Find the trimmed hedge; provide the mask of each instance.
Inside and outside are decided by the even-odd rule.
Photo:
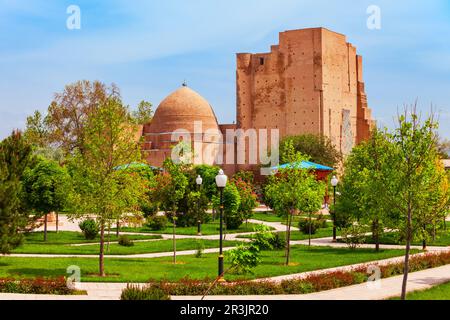
[[[127,287],[122,293],[122,300],[157,300],[157,296],[187,296],[191,295],[196,296],[204,295],[210,289],[207,295],[270,295],[293,294],[305,294],[322,291],[363,283],[368,280],[367,267],[369,264],[355,268],[351,271],[337,271],[326,273],[319,273],[311,274],[303,278],[292,279],[279,282],[269,281],[238,281],[231,283],[212,285],[213,281],[209,279],[201,280],[194,280],[187,278],[182,279],[178,282],[174,283],[170,283],[165,281],[151,282],[145,288]],[[410,262],[410,272],[418,271],[450,264],[450,251],[436,254],[430,253],[411,257]],[[403,262],[398,262],[385,265],[379,265],[383,279],[384,278],[403,274]]]
[[[46,278],[24,279],[17,280],[12,278],[0,278],[0,293],[10,293],[33,294],[41,294],[62,295],[66,295],[77,294],[77,291],[69,289],[66,284],[66,280],[63,276],[58,278]]]

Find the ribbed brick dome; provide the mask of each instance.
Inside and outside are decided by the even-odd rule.
[[[216,117],[208,101],[196,92],[186,86],[183,86],[171,94],[162,101],[158,107],[150,124],[146,126],[145,133],[150,134],[155,134],[170,133],[178,129],[185,129],[192,133],[194,130],[194,121],[202,121],[203,131],[210,129],[219,129]]]

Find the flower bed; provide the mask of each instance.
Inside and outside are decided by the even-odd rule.
[[[32,294],[41,294],[62,295],[66,295],[79,294],[80,292],[75,290],[69,289],[66,284],[66,280],[63,276],[58,278],[45,278],[23,279],[18,280],[11,278],[0,278],[0,293],[9,293]]]
[[[163,281],[153,282],[142,288],[130,285],[122,292],[121,300],[153,300],[163,296],[165,300],[170,296],[196,296],[203,295],[209,290],[208,295],[269,295],[292,294],[304,294],[328,290],[362,283],[368,280],[367,265],[377,265],[376,263],[357,267],[349,271],[336,271],[324,273],[311,274],[305,277],[277,282],[268,280],[266,281],[238,281],[231,283],[212,285],[212,281],[207,279],[203,280],[194,280],[186,278],[174,283]],[[450,264],[450,251],[444,252],[422,254],[410,257],[410,272],[414,272],[418,271]],[[380,267],[382,278],[390,277],[403,274],[403,262],[398,262],[378,266]]]

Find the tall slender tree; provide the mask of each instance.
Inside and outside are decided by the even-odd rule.
[[[406,248],[404,264],[404,273],[402,285],[401,298],[405,300],[408,278],[411,243],[417,230],[416,224],[422,222],[423,215],[430,212],[429,208],[435,201],[430,200],[430,195],[436,191],[436,179],[441,175],[436,163],[439,159],[436,147],[436,130],[438,125],[432,115],[423,121],[417,111],[416,105],[406,108],[403,114],[398,116],[398,126],[393,133],[388,136],[394,147],[390,155],[391,160],[385,164],[382,177],[385,187],[382,195],[387,203],[398,211],[403,222],[401,228],[406,240]],[[442,215],[442,209],[445,213],[449,208],[440,208],[434,211],[432,215]],[[448,194],[442,193],[443,198],[448,198]]]
[[[289,142],[285,152],[285,159],[291,164],[287,168],[279,169],[277,174],[270,176],[264,191],[266,199],[270,199],[270,201],[278,213],[283,215],[286,219],[286,259],[285,264],[289,266],[290,258],[290,250],[291,228],[293,217],[297,212],[312,212],[320,209],[325,193],[324,184],[316,180],[313,173],[300,167],[301,161],[307,159],[301,153],[296,152],[291,142]]]
[[[105,228],[110,221],[115,221],[123,214],[139,211],[142,198],[145,192],[141,178],[138,174],[131,174],[123,170],[117,170],[118,166],[134,162],[139,162],[141,157],[139,142],[135,140],[135,132],[131,124],[131,116],[129,110],[116,98],[108,98],[105,102],[100,104],[95,111],[90,114],[84,127],[83,136],[83,153],[76,153],[70,161],[70,169],[78,195],[76,203],[73,207],[71,216],[76,217],[94,214],[100,227],[99,275],[105,277],[104,258]]]
[[[7,254],[13,249],[21,244],[23,240],[23,235],[20,231],[26,228],[30,222],[29,213],[23,204],[22,180],[24,171],[33,161],[31,145],[26,142],[19,131],[14,131],[11,135],[0,143],[0,253]]]

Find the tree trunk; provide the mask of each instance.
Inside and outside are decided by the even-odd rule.
[[[104,267],[104,236],[105,226],[103,221],[101,222],[100,239],[100,246],[99,265],[99,274],[102,278],[103,277],[105,276]]]
[[[47,227],[48,219],[48,215],[46,212],[44,219],[44,242],[48,241],[47,240]]]
[[[287,232],[287,236],[286,253],[286,260],[285,265],[287,266],[289,265],[290,255],[290,235],[291,227],[292,215],[291,211],[289,211],[288,216]]]
[[[424,224],[423,227],[423,234],[422,249],[425,250],[426,250],[427,245],[426,236],[426,232],[427,232],[426,228],[426,224]]]
[[[56,233],[60,232],[59,231],[59,214],[60,213],[56,212]]]
[[[176,264],[176,219],[174,215],[173,220],[173,264]]]
[[[117,219],[116,228],[116,237],[119,238],[120,234],[120,218]]]
[[[402,300],[406,300],[406,292],[408,276],[409,268],[409,259],[411,243],[412,233],[411,226],[412,228],[412,214],[410,204],[408,206],[407,228],[406,250],[405,254],[404,267],[404,273],[403,277],[402,286],[401,298]]]
[[[311,213],[309,213],[309,241],[308,243],[310,248],[311,246],[311,240],[312,228],[312,224]]]
[[[378,221],[377,219],[373,221],[373,225],[372,232],[373,239],[375,243],[375,251],[378,252],[379,252],[380,248],[379,225]]]

